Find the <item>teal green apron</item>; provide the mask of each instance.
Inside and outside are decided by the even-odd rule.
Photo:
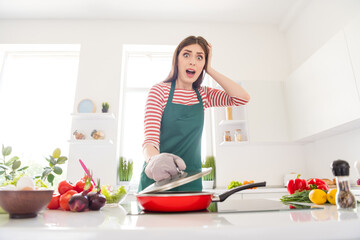
[[[190,106],[186,105],[172,103],[175,87],[175,82],[172,82],[170,91],[167,103],[162,116],[160,131],[160,153],[172,153],[182,158],[186,164],[186,171],[201,171],[201,142],[204,120],[204,114],[203,103],[200,94],[196,88],[195,90],[199,103]],[[170,190],[172,191],[202,191],[202,178],[199,179]],[[141,191],[154,182],[154,180],[147,177],[145,173],[146,162],[145,162],[142,171],[138,190]]]

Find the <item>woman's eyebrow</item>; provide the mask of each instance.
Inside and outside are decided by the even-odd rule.
[[[187,49],[184,49],[184,51],[191,53],[192,53],[192,51]],[[204,53],[202,52],[197,52],[197,54],[201,54],[204,55]]]

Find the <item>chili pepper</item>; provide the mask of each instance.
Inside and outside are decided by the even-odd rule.
[[[308,190],[310,189],[306,180],[304,179],[300,179],[300,174],[299,174],[296,179],[293,179],[289,180],[288,184],[287,189],[290,195],[296,192],[300,192],[304,190]]]
[[[313,178],[308,181],[309,186],[311,186],[311,189],[319,189],[327,191],[329,190],[329,187],[328,186],[323,180],[315,178]]]

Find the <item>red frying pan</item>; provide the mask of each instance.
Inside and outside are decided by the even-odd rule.
[[[231,189],[219,195],[214,195],[214,193],[206,192],[163,192],[166,190],[185,184],[209,173],[211,169],[199,173],[189,174],[185,176],[180,176],[174,179],[166,180],[166,183],[162,182],[155,183],[136,195],[137,200],[142,207],[147,211],[162,212],[178,212],[197,211],[206,209],[212,202],[221,202],[223,201],[233,194],[239,191],[255,187],[261,187],[266,186],[266,182],[263,182],[248,184]]]

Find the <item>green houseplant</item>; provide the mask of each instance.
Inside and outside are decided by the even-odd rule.
[[[0,162],[0,175],[4,175],[4,181],[10,180],[14,180],[19,175],[24,173],[24,171],[29,167],[27,166],[20,168],[22,162],[18,159],[20,158],[16,156],[11,157],[9,160],[6,160],[6,157],[11,155],[12,150],[11,146],[4,147],[4,145],[2,145],[2,158]]]
[[[68,159],[66,156],[61,156],[61,150],[60,148],[56,148],[53,152],[52,155],[49,155],[49,158],[45,158],[48,163],[49,163],[48,166],[44,167],[43,174],[42,172],[41,179],[43,180],[47,180],[53,187],[55,176],[54,174],[59,175],[61,175],[63,171],[61,167],[58,165],[65,164]]]
[[[212,171],[207,175],[202,177],[203,183],[204,188],[214,188],[215,174],[216,169],[215,166],[215,160],[214,156],[207,156],[205,160],[206,161],[202,163],[202,168],[212,168]]]
[[[121,156],[119,159],[118,172],[118,177],[120,182],[130,182],[131,179],[133,174],[133,163],[131,159],[129,160]]]
[[[102,105],[102,111],[103,113],[107,113],[109,108],[109,103],[105,102],[103,102]]]

